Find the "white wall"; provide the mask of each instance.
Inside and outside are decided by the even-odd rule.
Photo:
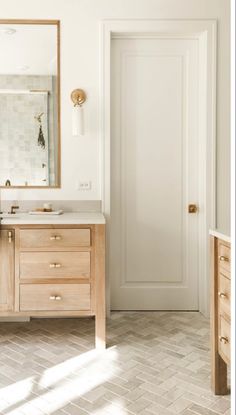
[[[0,0],[0,18],[43,19],[61,19],[61,114],[62,150],[62,188],[57,190],[2,190],[2,198],[23,200],[42,199],[95,200],[101,198],[100,190],[99,129],[99,61],[100,57],[99,42],[99,21],[103,19],[120,18],[146,18],[168,19],[175,18],[189,18],[194,19],[213,18],[218,19],[218,38],[217,115],[217,218],[218,228],[224,232],[229,232],[229,220],[230,172],[229,161],[230,143],[229,96],[230,90],[229,85],[230,23],[229,14],[230,0],[42,0],[38,2],[30,0]],[[71,109],[70,92],[75,88],[81,88],[86,91],[88,99],[85,105],[86,123],[86,136],[80,139],[71,137]],[[92,191],[80,192],[76,189],[77,179],[88,179],[92,181]]]

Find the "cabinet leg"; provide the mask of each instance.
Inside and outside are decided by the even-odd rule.
[[[105,297],[105,225],[96,225],[95,230],[95,268],[96,272],[95,277],[96,296],[95,313],[95,341],[97,349],[106,349],[106,320]]]
[[[95,341],[96,349],[105,349],[106,347],[106,320],[104,319],[99,318],[95,318]]]
[[[227,365],[218,353],[217,351],[216,351],[213,356],[212,369],[212,388],[213,392],[217,395],[225,395],[229,393],[227,385]]]

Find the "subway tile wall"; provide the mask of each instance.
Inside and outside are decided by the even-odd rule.
[[[55,184],[55,157],[57,150],[55,144],[56,141],[54,123],[55,105],[56,101],[55,96],[55,82],[52,76],[42,76],[0,75],[0,90],[11,89],[17,92],[13,94],[5,93],[0,92],[0,185],[5,185],[6,180],[9,179],[12,185],[42,185]],[[34,118],[41,113],[45,113],[42,117],[42,128],[45,141],[45,150],[38,145],[39,124]],[[48,90],[50,95],[42,94],[25,94],[17,93],[18,89],[25,90]]]

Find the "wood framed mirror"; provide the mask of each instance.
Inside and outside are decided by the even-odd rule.
[[[0,20],[0,52],[1,56],[0,65],[0,187],[7,188],[59,188],[61,184],[60,123],[60,22],[56,20]]]

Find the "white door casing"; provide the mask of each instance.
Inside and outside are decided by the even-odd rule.
[[[198,265],[199,277],[199,310],[208,316],[209,304],[209,282],[208,228],[214,226],[215,220],[215,128],[215,73],[216,65],[215,61],[216,43],[216,22],[212,20],[170,20],[135,20],[129,21],[106,21],[102,23],[102,48],[101,95],[101,154],[103,169],[103,186],[102,190],[103,210],[106,215],[108,224],[107,228],[107,246],[109,250],[110,218],[110,82],[111,38],[135,39],[139,38],[154,39],[173,39],[195,40],[198,44],[199,57],[198,72],[199,79],[198,120],[199,144],[198,149],[199,173],[198,200],[199,204],[198,225],[198,239],[199,261]],[[109,264],[107,264],[107,276],[109,273]],[[108,293],[109,291],[109,276],[108,278]]]

